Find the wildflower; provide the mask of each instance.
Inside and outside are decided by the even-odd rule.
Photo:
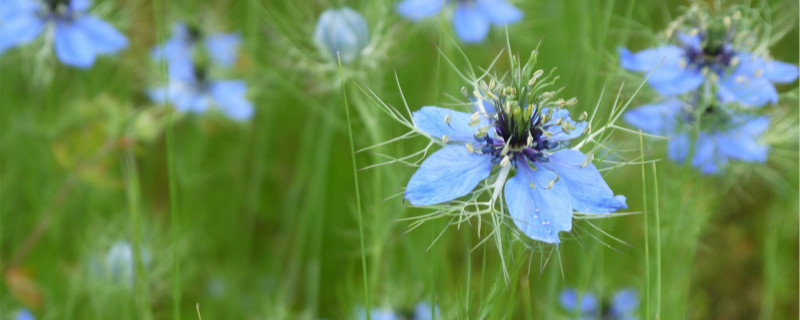
[[[423,206],[444,203],[469,194],[482,181],[487,179],[496,167],[498,173],[494,185],[494,199],[504,187],[505,203],[517,227],[530,238],[549,243],[559,243],[558,231],[571,231],[573,211],[591,214],[604,214],[627,208],[625,196],[615,196],[589,158],[578,150],[568,148],[569,141],[583,135],[588,123],[573,121],[564,107],[568,104],[562,100],[553,101],[554,91],[545,91],[533,80],[532,60],[519,72],[512,72],[512,87],[496,83],[492,86],[481,85],[474,95],[483,102],[474,104],[479,109],[474,113],[468,113],[427,105],[412,115],[415,128],[445,145],[428,157],[410,179],[404,197],[413,205]],[[506,180],[513,168],[515,175]],[[485,108],[487,102],[492,108]]]
[[[624,320],[638,319],[634,316],[635,310],[639,307],[639,302],[636,291],[632,289],[624,289],[615,293],[610,302],[610,304],[601,306],[595,296],[590,293],[583,293],[581,296],[575,289],[566,289],[561,292],[559,299],[561,306],[572,315],[578,314],[578,319],[584,320],[597,319]],[[579,295],[581,300],[578,301]]]
[[[93,65],[97,55],[105,54],[113,54],[127,47],[127,38],[108,23],[86,12],[91,4],[91,0],[0,0],[0,55],[9,48],[30,42],[36,38],[44,31],[54,33],[52,37],[56,55],[64,64],[80,68],[87,68]]]
[[[406,311],[396,312],[389,309],[373,308],[370,314],[370,319],[383,320],[431,320],[431,308],[429,303],[425,302],[420,302],[415,306],[413,311]],[[355,309],[355,319],[360,320],[367,319],[366,309],[362,306]],[[434,306],[435,318],[440,319],[441,315],[438,305]]]
[[[505,0],[456,0],[456,7],[453,16],[453,25],[456,33],[463,41],[473,43],[483,41],[488,34],[490,25],[502,26],[515,23],[522,19],[523,13]],[[443,8],[444,0],[403,0],[396,5],[397,11],[406,18],[416,21],[439,13]]]
[[[413,317],[410,319],[417,320],[432,320],[431,308],[430,304],[426,302],[419,302],[414,308]],[[436,320],[441,318],[441,313],[438,305],[434,305],[434,312]]]
[[[187,27],[179,23],[173,26],[173,37],[164,44],[155,48],[151,54],[155,60],[165,60],[168,66],[169,82],[166,86],[150,89],[148,93],[151,99],[157,103],[171,102],[177,110],[187,112],[204,113],[213,105],[230,118],[237,120],[245,120],[252,117],[254,110],[253,106],[246,98],[247,87],[245,82],[237,80],[216,80],[209,76],[211,67],[227,67],[233,64],[236,58],[236,50],[240,41],[238,35],[216,33],[204,37],[199,30]],[[210,58],[211,63],[203,63],[207,54]]]
[[[323,12],[319,19],[315,28],[314,37],[315,42],[323,49],[330,53],[330,55],[335,61],[337,58],[337,54],[341,55],[341,59],[342,63],[349,63],[353,61],[367,45],[368,41],[368,26],[363,16],[356,11],[348,7],[344,7],[339,9],[330,9]]]
[[[705,174],[719,173],[731,159],[751,162],[762,163],[766,161],[769,147],[759,142],[759,137],[769,126],[769,116],[755,116],[739,113],[714,105],[703,108],[695,108],[690,104],[678,99],[671,99],[664,102],[643,106],[625,113],[624,118],[627,122],[641,129],[645,132],[669,137],[668,148],[668,157],[675,162],[684,162],[693,149],[691,165]],[[692,150],[693,129],[695,125],[700,127]]]
[[[370,312],[369,316],[370,319],[379,320],[401,320],[400,316],[396,315],[392,310],[385,309],[373,308]],[[367,320],[367,310],[363,307],[357,307],[355,313],[355,319],[360,320]]]
[[[35,320],[35,318],[32,313],[28,310],[24,308],[20,308],[16,313],[14,320]]]
[[[691,33],[679,33],[677,37],[680,45],[667,45],[641,51],[635,54],[624,48],[619,48],[621,65],[628,70],[643,72],[652,72],[648,80],[649,84],[661,94],[667,97],[695,90],[705,83],[716,88],[716,95],[722,103],[737,102],[745,105],[757,107],[778,102],[778,94],[773,83],[792,83],[798,76],[798,67],[791,64],[767,59],[747,50],[736,46],[732,41],[735,35],[735,30],[724,23],[711,22],[704,30],[693,29]]]
[[[115,282],[124,284],[128,283],[133,284],[135,277],[135,264],[133,250],[130,244],[126,241],[118,241],[111,246],[105,257],[104,263],[106,275],[110,276]],[[142,250],[142,261],[145,266],[149,265],[150,259],[149,252],[146,250]]]

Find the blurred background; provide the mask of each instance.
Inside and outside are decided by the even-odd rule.
[[[409,217],[427,213],[404,204],[400,194],[415,168],[399,163],[369,168],[388,159],[370,151],[356,153],[362,214],[357,211],[345,103],[349,105],[356,151],[403,134],[405,129],[380,110],[364,91],[370,90],[387,103],[401,108],[405,99],[412,111],[426,105],[446,106],[463,101],[460,91],[465,84],[445,58],[463,71],[467,63],[485,69],[507,45],[504,28],[493,27],[485,42],[464,44],[454,35],[448,14],[414,22],[397,14],[394,1],[313,1],[277,0],[159,1],[95,1],[90,12],[114,25],[130,42],[120,54],[101,56],[89,70],[62,65],[44,44],[36,42],[6,51],[0,58],[0,304],[0,319],[12,318],[24,308],[38,319],[198,319],[198,308],[204,319],[352,319],[360,305],[411,313],[419,301],[438,304],[443,319],[557,319],[570,317],[557,300],[563,288],[577,288],[606,301],[618,290],[634,287],[639,293],[638,318],[650,319],[659,300],[664,319],[789,319],[798,317],[798,173],[797,84],[778,86],[782,101],[766,111],[782,121],[774,126],[770,159],[766,165],[736,165],[725,176],[703,176],[666,161],[610,169],[605,178],[616,194],[626,194],[631,215],[579,222],[558,247],[511,245],[504,253],[511,280],[506,282],[498,248],[482,243],[485,233],[474,222],[449,229],[445,220],[432,220],[409,232]],[[657,35],[690,3],[686,1],[527,1],[509,1],[525,13],[522,21],[507,27],[511,50],[525,57],[538,46],[540,69],[558,68],[563,98],[578,97],[572,114],[598,109],[598,115],[608,115],[619,91],[623,100],[630,98],[643,77],[619,69],[616,47],[624,46],[636,51],[657,45]],[[242,41],[235,64],[225,76],[246,81],[255,113],[248,121],[235,121],[218,114],[177,113],[150,100],[146,92],[167,76],[164,65],[151,60],[150,49],[167,39],[177,20],[208,30],[239,33]],[[369,44],[355,60],[339,68],[330,55],[313,43],[314,28],[323,10],[347,6],[363,14],[369,28]],[[769,14],[764,23],[779,37],[769,49],[775,60],[798,64],[798,3],[782,1],[755,1],[747,4]],[[664,142],[646,139],[641,150],[638,135],[619,133],[612,138],[622,157],[664,159]],[[421,137],[380,147],[380,153],[399,157],[423,149],[429,141]],[[633,100],[632,107],[651,101],[654,92],[646,86]],[[507,59],[498,59],[496,70],[507,71]]]

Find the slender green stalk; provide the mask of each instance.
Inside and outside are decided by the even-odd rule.
[[[645,162],[642,131],[640,129],[639,132],[640,154],[641,160],[642,188],[642,194],[644,215],[644,235],[645,247],[644,245],[645,253],[645,318],[651,316],[651,296],[650,298],[651,290],[651,282],[650,274],[651,270],[650,266],[649,241],[649,228],[648,215],[649,217],[647,202],[648,195],[647,188],[646,177]]]
[[[365,296],[365,309],[369,311],[370,305],[369,285],[368,280],[366,254],[364,236],[363,221],[358,174],[357,161],[356,163],[354,141],[350,113],[346,90],[346,84],[340,55],[337,54],[337,57],[342,87],[342,95],[343,95],[350,148],[350,152],[352,164],[357,212],[360,241],[360,245],[362,261],[362,268]],[[367,312],[367,320],[371,319],[370,312]]]
[[[654,180],[655,198],[655,205],[654,210],[655,214],[656,234],[656,277],[657,281],[656,286],[656,310],[655,319],[659,319],[661,315],[661,245],[660,224],[659,191],[658,187],[659,185],[658,181],[656,163],[652,163],[652,168]]]
[[[135,286],[137,301],[139,308],[139,316],[143,319],[152,319],[152,311],[150,308],[148,276],[142,260],[142,248],[141,237],[142,233],[141,222],[141,216],[139,208],[140,202],[140,190],[137,170],[135,160],[131,151],[127,150],[124,156],[126,187],[126,191],[131,219],[132,229],[132,236],[135,271]]]

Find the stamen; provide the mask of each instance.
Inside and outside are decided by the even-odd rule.
[[[470,152],[468,153],[474,153],[475,151],[474,146],[470,143],[469,142],[465,144],[466,149]]]
[[[451,119],[451,114],[446,114],[444,118],[444,122],[448,125],[450,125]]]

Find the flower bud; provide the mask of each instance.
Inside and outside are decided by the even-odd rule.
[[[315,28],[314,39],[321,48],[329,52],[335,61],[337,57],[337,52],[341,57],[342,63],[349,63],[353,61],[367,45],[368,41],[368,27],[364,17],[354,10],[347,7],[337,9],[330,9],[323,12],[319,19]]]

